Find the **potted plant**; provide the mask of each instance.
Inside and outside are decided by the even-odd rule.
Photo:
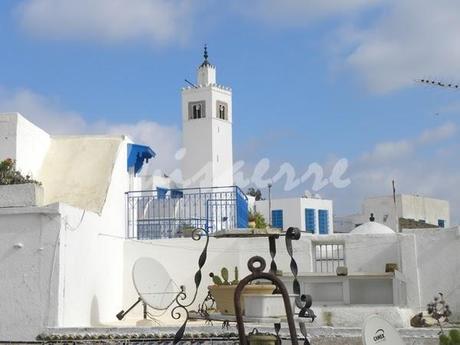
[[[266,222],[262,214],[256,211],[250,211],[248,217],[248,227],[250,228],[261,229],[265,229],[267,226]]]
[[[23,176],[20,171],[16,170],[16,162],[9,158],[0,162],[0,207],[14,207],[35,206],[39,206],[43,204],[43,190],[41,186],[41,183],[33,179],[29,175]]]
[[[211,272],[210,276],[215,284],[208,287],[211,294],[214,298],[216,302],[216,308],[220,313],[228,315],[235,315],[234,304],[234,298],[236,287],[239,283],[238,276],[238,268],[235,266],[234,280],[229,281],[229,274],[228,269],[224,267],[221,270],[221,277]],[[242,292],[241,301],[242,309],[244,312],[244,296],[247,294],[271,294],[275,289],[275,285],[271,284],[250,284],[245,286]]]

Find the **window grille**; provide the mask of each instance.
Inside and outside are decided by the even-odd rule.
[[[314,256],[314,268],[315,272],[330,273],[335,273],[338,266],[345,266],[345,248],[344,244],[330,243],[318,243],[314,244],[314,248],[313,252]]]

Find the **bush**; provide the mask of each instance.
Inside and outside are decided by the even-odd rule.
[[[0,162],[0,185],[7,185],[22,184],[29,183],[42,184],[38,181],[31,179],[30,175],[23,176],[20,172],[16,170],[16,162],[9,158]]]
[[[453,329],[449,331],[447,335],[444,334],[440,335],[440,345],[460,345],[460,331],[455,329]]]
[[[266,222],[262,214],[258,212],[252,212],[252,210],[249,214],[248,220],[251,222],[255,222],[255,228],[258,229],[265,229],[267,226]]]

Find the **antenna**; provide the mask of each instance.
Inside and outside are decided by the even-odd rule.
[[[446,83],[429,79],[416,79],[415,81],[422,84],[432,85],[433,86],[446,88],[459,89],[460,87],[458,84],[450,83]]]
[[[190,85],[195,88],[198,88],[196,85],[186,79],[183,80]]]

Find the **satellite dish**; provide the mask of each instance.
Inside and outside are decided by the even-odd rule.
[[[375,315],[372,315],[365,320],[362,332],[362,336],[363,344],[368,345],[403,345],[405,344],[395,328],[387,321],[379,316]]]
[[[137,260],[134,265],[132,271],[132,277],[135,288],[143,302],[152,308],[158,310],[166,310],[174,301],[177,294],[181,291],[163,266],[157,261],[151,258],[143,257]]]

